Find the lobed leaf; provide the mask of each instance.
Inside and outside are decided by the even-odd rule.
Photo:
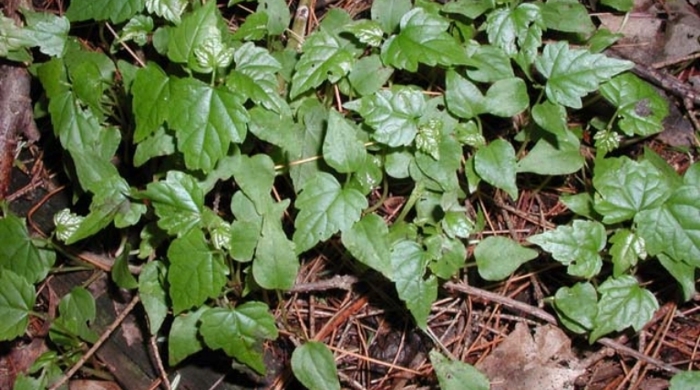
[[[601,296],[598,305],[598,312],[594,322],[594,328],[589,337],[589,341],[593,342],[602,336],[613,331],[620,331],[630,326],[637,332],[641,330],[646,323],[652,319],[655,311],[659,309],[658,302],[651,292],[641,287],[633,276],[625,275],[618,278],[609,278],[597,288]]]
[[[623,74],[613,78],[600,87],[600,93],[617,108],[617,115],[622,118],[618,123],[621,130],[628,136],[638,135],[647,136],[661,132],[664,128],[662,122],[669,113],[668,104],[666,100],[660,96],[652,86],[632,74]]]
[[[290,91],[290,98],[294,99],[302,93],[319,86],[325,81],[329,81],[334,83],[346,76],[352,67],[354,60],[353,54],[345,48],[339,38],[323,30],[319,30],[307,37],[302,47],[302,54],[295,67],[295,72],[292,78],[292,85]]]

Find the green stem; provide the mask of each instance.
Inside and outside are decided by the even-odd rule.
[[[410,210],[415,206],[415,204],[423,193],[424,189],[424,185],[420,182],[418,182],[405,205],[400,214],[395,222],[396,223],[402,222],[405,218]]]
[[[300,0],[293,22],[286,48],[296,50],[294,51],[299,51],[303,43],[306,31],[309,13],[310,0]]]

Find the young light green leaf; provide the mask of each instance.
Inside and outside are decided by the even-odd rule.
[[[21,31],[27,43],[31,42],[31,46],[38,46],[40,51],[48,56],[61,57],[64,51],[67,37],[70,29],[70,22],[66,17],[60,16],[45,12],[33,12],[29,10],[21,10],[25,19],[26,25]]]
[[[390,255],[393,272],[393,277],[399,297],[405,302],[406,306],[411,313],[418,327],[424,330],[427,326],[427,320],[432,304],[437,299],[437,279],[431,275],[425,280],[423,276],[427,265],[428,257],[418,243],[406,240],[401,240],[393,244]]]
[[[595,210],[603,216],[603,223],[615,223],[634,218],[640,211],[651,209],[662,205],[671,194],[672,189],[665,177],[657,170],[653,164],[647,161],[636,162],[626,157],[602,160],[597,163],[593,180],[593,184],[597,192],[595,200]]]
[[[656,256],[660,263],[678,283],[682,290],[684,301],[689,301],[696,294],[695,281],[695,273],[696,267],[680,260],[676,260],[662,253],[656,254]]]
[[[201,169],[206,173],[214,168],[218,160],[225,156],[232,142],[242,143],[246,136],[246,127],[249,117],[240,99],[226,87],[212,87],[194,78],[185,78],[172,81],[170,111],[168,123],[175,130],[178,143],[178,149],[184,154],[186,166],[191,169]]]
[[[251,42],[247,42],[236,50],[234,54],[235,68],[229,75],[226,81],[227,86],[236,93],[242,93],[256,103],[261,104],[265,107],[281,114],[288,114],[290,109],[278,93],[278,83],[276,75],[283,67],[266,49],[256,46]]]
[[[446,31],[450,23],[439,15],[430,13],[423,8],[417,7],[408,12],[402,17],[400,25],[401,29],[399,34],[390,37],[381,47],[381,59],[387,65],[391,65],[398,69],[403,69],[413,72],[417,71],[419,63],[431,66],[439,65],[450,66],[468,63],[468,57],[465,49],[450,35]]]
[[[281,222],[278,220],[266,220],[263,222],[262,233],[258,241],[257,249],[252,270],[255,281],[262,287],[269,290],[289,290],[294,284],[299,268],[299,262],[295,253],[295,246],[293,242],[288,239],[281,226]]]
[[[269,35],[274,36],[283,34],[290,24],[291,14],[287,3],[283,0],[260,0],[258,4],[257,12],[263,12],[268,15],[267,28]]]
[[[344,119],[343,115],[334,110],[330,110],[329,114],[327,130],[323,145],[323,155],[324,159],[332,168],[341,173],[350,173],[359,170],[364,164],[367,157],[367,153],[363,143],[357,136],[358,130]]]
[[[527,155],[518,162],[517,172],[531,172],[543,175],[561,175],[570,174],[576,172],[582,168],[585,162],[580,150],[580,140],[571,132],[567,131],[557,136],[557,146],[555,146],[545,137],[540,138],[532,149]],[[550,163],[556,160],[556,164]]]
[[[640,331],[647,322],[651,320],[655,312],[659,307],[658,302],[652,292],[643,288],[633,276],[625,275],[618,278],[609,278],[597,288],[601,296],[598,305],[598,312],[594,322],[594,328],[589,337],[589,341],[593,342],[602,336],[613,331],[620,331],[630,326],[636,331]]]
[[[518,199],[518,189],[516,185],[516,166],[515,151],[510,143],[502,139],[498,139],[493,141],[488,145],[479,149],[475,154],[474,167],[477,174],[485,181],[492,185],[505,191],[514,199]]]
[[[342,234],[342,242],[346,249],[358,260],[364,264],[378,271],[388,279],[393,279],[393,270],[390,257],[388,235],[389,231],[387,225],[382,218],[375,214],[367,214],[360,220],[353,224],[352,228],[345,230]]]
[[[353,89],[357,92],[359,96],[364,96],[372,94],[378,91],[389,79],[393,73],[393,68],[388,67],[384,67],[378,55],[370,55],[355,62],[353,67],[348,75],[348,80]]]
[[[609,58],[601,54],[593,54],[586,50],[576,49],[570,49],[566,42],[561,41],[556,43],[545,45],[541,56],[535,60],[535,66],[542,75],[548,79],[545,88],[547,96],[552,102],[577,109],[582,107],[581,98],[587,94],[596,90],[602,82],[608,81],[612,77],[633,67],[633,62]]]
[[[352,34],[361,42],[367,45],[377,47],[381,45],[384,34],[381,27],[378,22],[364,19],[355,22],[345,27],[344,30]]]
[[[554,307],[562,323],[570,330],[581,335],[593,329],[598,310],[597,304],[598,298],[595,288],[590,282],[580,282],[571,287],[562,287],[557,290],[554,299]]]
[[[265,365],[262,354],[262,342],[266,339],[276,339],[278,335],[274,317],[269,313],[268,308],[264,303],[254,301],[245,303],[235,308],[215,308],[207,310],[201,317],[200,333],[208,347],[215,349],[223,349],[226,354],[249,366],[259,373],[265,375]]]
[[[344,107],[357,112],[363,117],[365,123],[374,129],[372,135],[374,139],[381,143],[394,147],[408,145],[413,141],[418,131],[418,120],[423,114],[426,108],[426,102],[420,91],[410,88],[401,86],[391,90],[382,90],[358,100],[346,103]]]
[[[538,252],[532,249],[523,247],[515,241],[505,237],[498,237],[492,236],[485,239],[478,244],[474,252],[479,274],[482,278],[488,281],[499,281],[506,278],[523,264],[537,257]]]
[[[415,140],[416,149],[432,157],[436,160],[440,160],[439,146],[441,142],[442,134],[442,123],[436,119],[432,119],[426,124],[419,127]]]
[[[25,331],[28,324],[29,316],[35,302],[35,294],[34,287],[24,278],[7,269],[0,269],[0,317],[4,319],[0,323],[0,340],[11,340],[22,335]]]
[[[157,216],[159,217],[158,226],[167,231],[172,235],[180,235],[185,233],[200,224],[204,207],[204,195],[194,178],[180,171],[169,171],[166,180],[150,183],[141,195],[152,202]]]
[[[224,68],[229,66],[233,60],[234,49],[225,45],[220,34],[213,34],[210,36],[203,40],[203,42],[194,48],[194,55],[201,72],[204,73],[210,73],[214,71],[218,68]]]
[[[602,266],[602,260],[599,253],[605,246],[606,242],[605,227],[600,222],[577,220],[573,220],[573,226],[560,226],[553,230],[529,237],[528,241],[541,247],[552,254],[552,257],[563,264],[568,266],[567,272],[571,275],[589,279],[598,274]]]
[[[168,257],[170,264],[168,273],[169,291],[172,302],[173,311],[177,314],[196,306],[203,304],[207,298],[213,298],[218,296],[226,282],[226,277],[228,270],[221,255],[213,251],[207,244],[204,234],[198,229],[192,229],[172,241],[168,249]]]
[[[683,186],[675,191],[667,201],[659,207],[639,212],[634,220],[638,228],[637,233],[645,242],[648,254],[654,256],[663,252],[676,260],[682,261],[700,268],[700,219],[696,217],[700,212],[700,189],[696,186]]]
[[[334,84],[343,77],[346,76],[352,67],[354,60],[353,54],[345,48],[339,38],[323,30],[319,30],[310,35],[305,41],[302,47],[302,54],[295,67],[295,72],[292,78],[292,86],[290,90],[290,98],[294,99],[296,97],[310,89],[317,87],[327,80]]]
[[[636,265],[639,260],[644,260],[646,256],[645,244],[643,239],[633,232],[627,229],[618,229],[615,233],[609,240],[611,244],[610,250],[610,254],[612,258],[613,266],[613,276],[618,277],[622,275],[628,270]]]
[[[436,350],[430,350],[430,360],[437,375],[441,390],[490,390],[490,385],[489,379],[472,365],[456,360],[448,359]]]
[[[685,371],[676,374],[671,378],[669,390],[693,390],[697,385],[700,381],[700,371]]]
[[[132,94],[133,98],[132,105],[133,112],[136,124],[136,128],[134,132],[134,142],[140,142],[161,127],[168,117],[171,106],[170,96],[171,92],[170,87],[170,79],[162,69],[154,63],[148,63],[147,66],[138,70],[132,88]]]
[[[74,234],[84,220],[84,217],[78,215],[70,212],[70,209],[64,208],[55,214],[53,218],[54,226],[55,224],[54,234],[57,240],[65,242],[70,236]]]
[[[294,206],[299,210],[295,223],[296,230],[293,238],[298,254],[311,248],[317,243],[327,239],[336,232],[348,230],[360,218],[362,210],[368,206],[367,200],[362,193],[354,189],[343,189],[334,176],[326,173],[321,173],[306,183]]]
[[[108,19],[116,24],[129,19],[142,10],[145,4],[143,0],[126,0],[122,1],[100,0],[76,0],[71,2],[66,13],[66,17],[74,22],[92,19],[99,21]]]
[[[291,360],[291,364],[294,375],[305,387],[311,390],[340,390],[340,383],[338,377],[336,365],[333,355],[326,345],[320,342],[313,341],[309,341],[294,349]]]
[[[600,93],[617,108],[617,115],[623,118],[618,123],[621,130],[628,136],[638,135],[647,136],[661,132],[664,128],[662,122],[669,113],[668,102],[658,94],[653,87],[633,74],[622,74],[614,78],[600,87]]]
[[[145,6],[149,13],[157,15],[177,25],[181,22],[181,16],[189,3],[188,0],[145,0]]]
[[[594,32],[596,28],[592,22],[587,9],[581,4],[575,1],[567,0],[549,0],[545,3],[540,3],[542,18],[547,28],[559,31],[565,32],[582,34],[587,37]]]
[[[374,0],[371,5],[371,20],[376,21],[385,33],[390,34],[394,32],[399,25],[402,18],[412,7],[411,0]]]
[[[541,36],[544,25],[540,9],[536,4],[530,3],[523,3],[514,8],[504,8],[495,10],[488,15],[486,27],[489,43],[504,50],[507,55],[513,57],[518,51],[518,46],[523,47],[528,35],[532,30],[538,37]]]
[[[181,313],[174,318],[168,337],[168,362],[170,366],[174,366],[189,356],[201,350],[203,346],[198,336],[199,328],[199,321],[202,316],[210,308],[203,306],[192,312]]]
[[[119,40],[114,43],[115,44],[132,40],[140,46],[144,46],[148,41],[148,36],[153,30],[154,25],[153,20],[150,16],[140,15],[135,15],[123,28],[119,35]]]
[[[165,287],[166,279],[166,266],[160,261],[152,261],[145,264],[141,270],[138,281],[138,293],[147,315],[151,335],[156,335],[168,313],[168,304]]]
[[[26,227],[24,219],[10,214],[0,219],[0,233],[3,243],[0,247],[0,270],[8,270],[32,283],[37,283],[45,278],[56,260],[56,253],[52,250],[38,247],[32,240]]]

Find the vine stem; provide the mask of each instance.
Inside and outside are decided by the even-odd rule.
[[[414,189],[397,219],[396,219],[395,223],[403,221],[407,215],[409,211],[413,208],[415,204],[423,193],[424,186],[419,181]]]
[[[132,312],[136,305],[141,301],[137,294],[124,309],[102,334],[98,340],[93,345],[80,359],[80,360],[73,365],[70,370],[65,373],[56,383],[49,387],[49,390],[56,390],[67,382],[97,351],[121,324],[126,317]]]

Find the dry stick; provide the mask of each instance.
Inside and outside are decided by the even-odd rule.
[[[54,383],[48,390],[55,390],[63,385],[89,360],[120,325],[123,321],[131,312],[140,300],[138,295],[136,295],[114,321],[108,327],[102,334],[98,340],[93,345],[70,370],[65,373],[58,382]]]
[[[557,321],[554,316],[543,310],[525,303],[481,289],[461,283],[447,282],[442,286],[449,290],[457,291],[480,298],[498,303],[512,308],[520,310],[527,314],[541,319],[551,324],[557,325]],[[669,372],[674,373],[682,372],[681,370],[671,365],[652,357],[647,356],[642,353],[608,338],[597,339],[597,343],[616,350],[617,352],[654,365]]]

